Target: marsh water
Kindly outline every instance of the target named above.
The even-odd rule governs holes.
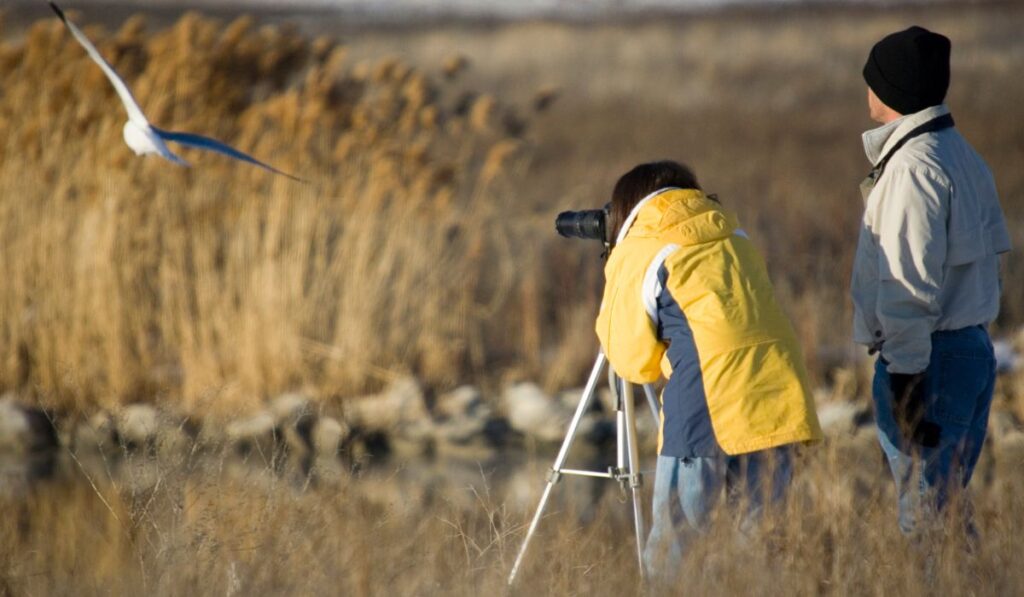
[[[395,512],[408,513],[426,510],[438,504],[469,512],[480,508],[485,501],[521,515],[532,513],[556,455],[553,448],[535,450],[516,448],[485,454],[453,456],[384,456],[354,460],[343,456],[335,459],[254,454],[193,454],[175,458],[163,458],[150,454],[126,452],[115,456],[77,455],[69,451],[25,458],[6,457],[0,460],[0,496],[9,503],[82,490],[104,498],[109,494],[129,497],[167,490],[167,486],[186,483],[214,488],[221,484],[252,488],[254,495],[269,490],[295,496],[314,496],[325,499],[352,499],[355,495]],[[579,521],[592,520],[596,508],[606,499],[626,500],[625,489],[613,480],[563,476],[552,498],[553,510],[570,510]],[[603,472],[615,464],[614,448],[584,447],[573,452],[566,467]],[[653,482],[653,460],[642,469],[647,485]]]

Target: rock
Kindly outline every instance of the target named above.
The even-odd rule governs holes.
[[[271,401],[270,411],[279,423],[287,421],[294,421],[305,415],[311,414],[314,412],[312,399],[303,393],[285,393]]]
[[[277,429],[275,417],[268,411],[263,411],[252,416],[229,423],[226,427],[225,432],[227,441],[233,445],[242,453],[247,453],[254,450],[267,455],[273,453],[277,446]]]
[[[19,406],[5,396],[0,402],[0,453],[20,455],[28,451],[27,447],[30,442],[30,429],[28,420]]]
[[[22,410],[28,421],[30,432],[29,451],[34,453],[57,450],[60,446],[59,437],[52,418],[49,414],[38,408],[22,406]]]
[[[320,457],[331,458],[336,457],[341,445],[350,435],[350,429],[339,421],[331,417],[319,417],[317,423],[313,428],[311,435],[311,442],[314,453]]]
[[[291,455],[300,455],[313,452],[313,432],[320,418],[316,414],[304,415],[297,421],[286,421],[277,425],[278,438]]]
[[[435,403],[434,411],[437,416],[434,427],[434,434],[438,441],[463,445],[476,442],[488,443],[493,439],[488,432],[493,416],[492,408],[483,400],[480,390],[471,386],[462,386],[451,392],[440,396]]]
[[[583,394],[584,388],[574,388],[576,389],[566,390],[558,393],[557,400],[563,407],[573,413],[578,406]],[[605,405],[601,404],[602,396],[596,396],[591,403],[590,410],[605,410]],[[608,399],[611,407],[608,411],[614,413],[614,400]],[[610,391],[606,392],[611,395]]]
[[[562,402],[547,395],[534,383],[525,382],[508,387],[505,391],[503,398],[504,405],[512,429],[530,437],[546,442],[557,442],[564,438],[572,413]]]
[[[831,436],[855,433],[859,427],[871,420],[871,411],[856,403],[849,401],[839,400],[841,401],[830,401],[817,404],[817,410],[818,418],[824,433]]]
[[[439,396],[435,403],[434,412],[440,419],[450,419],[468,416],[487,416],[491,415],[489,406],[484,402],[481,392],[476,387],[466,385],[457,388],[451,392]]]
[[[196,446],[204,450],[211,451],[217,451],[223,449],[227,443],[231,441],[228,436],[228,428],[231,427],[231,422],[207,416],[200,418],[192,418],[192,424],[193,430],[192,437]]]
[[[136,403],[124,407],[113,419],[104,413],[97,414],[84,426],[80,426],[76,439],[77,444],[106,455],[112,452],[107,444],[111,442],[130,452],[143,451],[165,457],[184,450],[189,441],[188,435],[184,429],[187,422],[173,417],[150,404]]]
[[[351,430],[347,424],[340,422],[332,417],[323,416],[313,413],[301,415],[299,419],[292,424],[287,424],[284,428],[278,427],[287,446],[296,454],[304,454],[308,453],[316,457],[336,457],[341,446],[351,435]]]
[[[590,408],[581,421],[578,437],[595,444],[615,443],[616,439],[616,396],[606,384],[597,388],[597,395]],[[642,449],[654,449],[661,420],[653,418],[643,387],[635,384],[634,391],[636,426],[638,441]],[[570,420],[578,406],[585,387],[561,392],[558,398],[568,412]],[[568,422],[561,432],[563,438],[568,429]]]
[[[56,449],[59,445],[56,431],[50,419],[45,412],[39,409],[18,404],[12,395],[8,394],[0,398],[0,453],[7,453],[20,455],[43,452]]]
[[[269,410],[275,419],[276,426],[284,443],[291,453],[302,454],[313,450],[311,433],[318,420],[318,416],[314,409],[312,399],[302,393],[285,393],[271,401]]]
[[[598,384],[596,391],[596,396],[592,402],[591,409],[600,411],[609,416],[614,416],[617,404],[615,395],[602,378],[602,383]],[[560,392],[557,399],[564,404],[570,411],[575,411],[585,389],[584,387],[580,387]],[[641,387],[637,386],[635,390],[635,394],[639,400],[647,400],[643,396]]]
[[[393,443],[398,440],[419,444],[431,441],[433,437],[433,427],[432,420],[426,406],[423,390],[414,378],[406,377],[397,380],[382,393],[375,396],[356,399],[346,404],[346,413],[353,426],[358,428],[365,434],[383,434]]]
[[[158,411],[149,404],[132,404],[125,407],[117,416],[116,428],[121,442],[126,449],[133,450],[144,448],[154,448],[161,423]]]
[[[598,412],[588,412],[582,417],[576,437],[594,445],[614,444],[616,440],[617,430],[615,419]],[[643,444],[643,435],[640,430],[641,424],[638,417],[637,426],[638,443]],[[559,441],[563,440],[568,430],[568,425],[561,432]]]
[[[419,454],[431,451],[436,439],[433,420],[427,409],[424,393],[417,380],[410,377],[404,377],[396,380],[381,394],[349,400],[345,404],[345,417],[361,441],[354,454],[362,449],[370,453],[390,453]]]
[[[435,437],[438,441],[457,444],[466,444],[478,441],[486,444],[487,438],[486,431],[489,418],[482,418],[477,419],[462,417],[455,419],[449,419],[435,424],[433,431]]]

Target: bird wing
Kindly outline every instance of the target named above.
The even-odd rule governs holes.
[[[166,131],[153,126],[152,128],[161,139],[200,149],[214,151],[257,166],[269,171],[289,178],[298,182],[306,182],[306,181],[277,169],[221,142],[211,138],[191,133]]]
[[[110,65],[99,53],[95,47],[77,26],[66,18],[62,10],[55,3],[51,2],[49,4],[79,43],[83,46],[93,61],[99,65],[115,89],[125,107],[130,119],[139,123],[149,125],[148,121],[127,86]]]
[[[180,166],[187,167],[191,167],[191,164],[173,152],[165,145],[159,153],[160,156]]]

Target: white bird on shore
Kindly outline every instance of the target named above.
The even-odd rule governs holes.
[[[189,168],[190,164],[169,149],[166,142],[173,142],[190,147],[217,152],[300,182],[306,182],[301,179],[281,171],[217,140],[192,133],[165,131],[151,124],[145,116],[125,83],[78,27],[68,20],[61,9],[51,1],[50,5],[78,42],[82,45],[94,62],[98,64],[114,87],[128,114],[128,120],[123,127],[123,137],[127,145],[138,155],[155,154],[179,165]]]

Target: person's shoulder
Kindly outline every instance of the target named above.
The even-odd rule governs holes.
[[[928,176],[945,183],[964,175],[979,176],[991,176],[988,165],[982,156],[955,127],[919,136],[910,140],[891,162],[896,162],[896,166],[905,168],[923,176]]]
[[[918,136],[908,141],[901,150],[897,152],[886,166],[887,171],[894,174],[899,173],[933,180],[941,184],[949,184],[950,180],[947,173],[951,162],[959,152],[951,151],[951,145],[959,142],[948,135],[946,130]]]

